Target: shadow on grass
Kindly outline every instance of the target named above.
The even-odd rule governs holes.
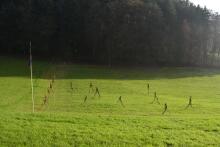
[[[51,79],[55,72],[57,79],[110,79],[133,80],[143,80],[166,79],[175,79],[189,77],[211,77],[216,75],[220,75],[220,69],[208,68],[186,67],[163,67],[159,68],[159,67],[155,68],[149,67],[128,68],[122,67],[121,68],[117,67],[109,68],[105,66],[85,65],[80,65],[60,63],[58,64],[52,64],[48,62],[41,62],[37,61],[33,63],[33,72],[34,78],[45,79]],[[0,77],[19,77],[30,78],[30,70],[28,65],[28,61],[25,59],[19,59],[4,57],[0,57]]]

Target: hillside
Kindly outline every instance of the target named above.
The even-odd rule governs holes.
[[[220,129],[220,95],[219,90],[220,84],[220,70],[216,69],[186,68],[140,68],[136,69],[118,68],[110,69],[104,66],[87,65],[56,63],[51,64],[45,62],[33,62],[34,72],[34,88],[36,113],[32,114],[31,92],[28,66],[25,60],[1,57],[0,62],[0,140],[0,146],[109,146],[165,146],[176,145],[199,146],[208,146],[219,145]],[[92,81],[93,87],[98,87],[101,97],[94,96],[94,92],[89,92],[89,86]],[[53,90],[48,94],[47,89],[55,73],[55,81],[53,85]],[[156,90],[160,104],[151,104]],[[189,96],[192,96],[192,108],[185,109],[189,100]],[[165,102],[168,106],[168,111],[162,116]],[[43,104],[45,94],[48,95],[47,103]],[[147,86],[148,82],[150,85],[150,91],[148,96]],[[119,100],[119,96],[122,96],[123,106]],[[85,102],[85,96],[87,96],[87,100]]]

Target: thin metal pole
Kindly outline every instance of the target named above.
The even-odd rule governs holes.
[[[35,112],[35,108],[34,99],[34,93],[33,80],[33,75],[32,62],[32,51],[31,53],[32,49],[31,50],[32,46],[31,41],[30,42],[30,70],[31,78],[31,82],[32,96],[32,100],[33,110],[33,114]]]

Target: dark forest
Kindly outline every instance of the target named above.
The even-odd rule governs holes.
[[[59,58],[63,60],[73,61],[76,60],[85,62],[106,64],[110,66],[123,64],[132,65],[176,65],[199,66],[216,65],[219,60],[220,46],[220,18],[218,14],[200,6],[196,6],[187,0],[0,0],[0,50],[1,54],[12,55],[27,56],[29,51],[28,49],[30,40],[32,42],[33,54],[34,57],[42,57],[50,59]]]

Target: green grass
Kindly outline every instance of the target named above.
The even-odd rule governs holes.
[[[0,57],[0,146],[108,146],[220,146],[220,70],[216,69],[194,68],[138,68],[134,69],[122,68],[118,68],[108,69],[107,67],[87,65],[51,64],[44,62],[34,62],[34,89],[36,113],[32,114],[31,90],[30,86],[29,71],[26,60],[20,59],[16,59],[5,57]],[[47,88],[51,79],[52,74],[56,72],[56,80],[54,86],[54,93],[50,95],[48,105],[42,105],[44,96],[47,92]],[[95,97],[89,92],[89,83],[91,82],[100,89],[101,98]],[[157,92],[161,105],[152,104],[154,90]],[[187,106],[189,96],[192,96],[193,108],[183,109]],[[168,113],[161,115],[164,106],[164,102],[168,104]],[[125,106],[124,109],[117,101],[120,95]],[[149,97],[147,94],[147,83],[150,83],[151,88]],[[71,94],[70,84],[72,81],[75,91]],[[87,102],[83,104],[85,95],[89,96]]]

